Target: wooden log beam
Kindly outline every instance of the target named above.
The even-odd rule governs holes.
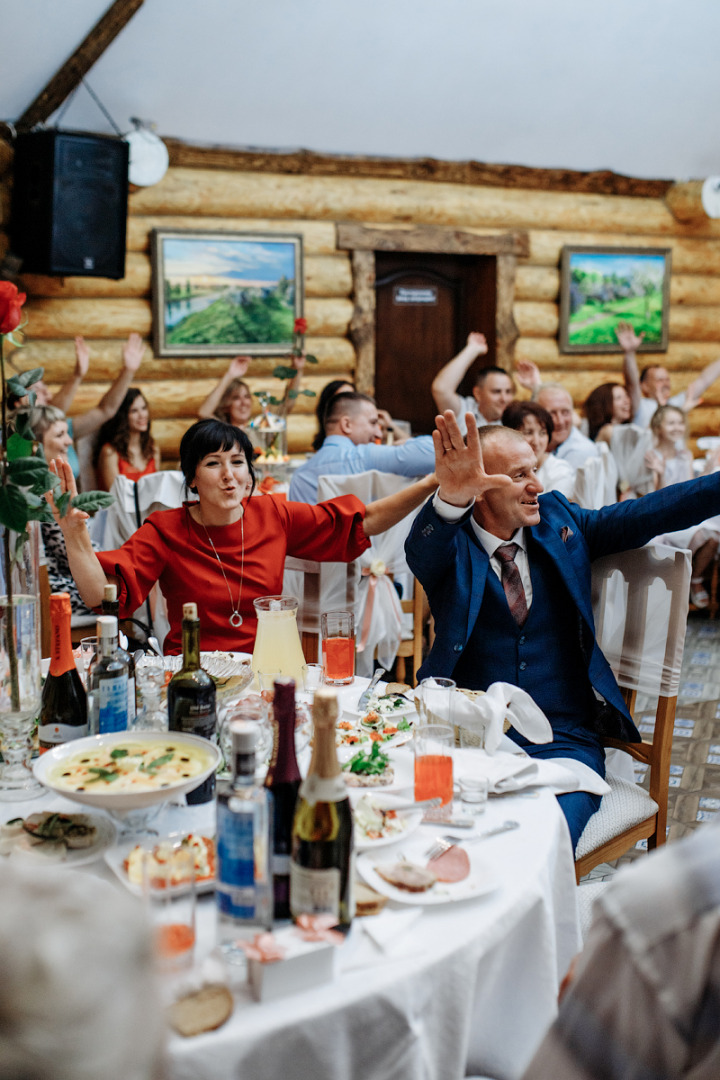
[[[352,263],[354,310],[350,326],[350,335],[357,355],[356,386],[360,392],[373,394],[375,383],[375,256],[372,250],[354,250],[352,254]]]
[[[16,122],[17,130],[29,130],[37,124],[45,122],[79,84],[86,74],[142,5],[145,0],[116,0],[93,28],[82,42]]]
[[[482,235],[457,229],[431,226],[409,226],[389,229],[360,224],[349,223],[337,225],[337,247],[344,250],[398,251],[431,253],[528,256],[528,237],[522,233],[514,233]]]
[[[119,280],[97,277],[52,277],[35,274],[23,274],[20,279],[31,300],[38,298],[55,298],[59,299],[101,297],[120,297],[143,298],[149,297],[151,293],[151,264],[148,256],[134,252],[126,253],[125,276]]]
[[[716,238],[698,239],[686,236],[646,235],[629,229],[629,234],[595,231],[579,231],[568,222],[566,229],[556,231],[529,227],[530,252],[528,258],[528,264],[555,267],[559,266],[563,246],[651,247],[669,247],[672,251],[673,274],[720,274],[720,243]],[[612,211],[609,210],[608,224],[612,223]]]
[[[543,266],[521,265],[517,267],[515,283],[515,300],[548,301],[557,301],[559,297],[560,285],[560,275],[559,270]]]
[[[674,183],[665,194],[665,202],[677,220],[684,223],[695,223],[709,220],[702,205],[702,193],[703,181],[699,180]]]
[[[720,307],[671,307],[669,325],[671,338],[687,341],[707,341],[720,342]]]
[[[132,213],[132,199],[131,195],[130,214],[127,220],[127,246],[130,251],[150,251],[150,232],[156,228],[175,230],[234,232],[265,232],[298,234],[303,237],[304,255],[327,255],[336,253],[336,229],[334,223],[304,220],[239,217],[221,217],[203,216],[200,222],[196,215],[138,215]]]
[[[188,419],[161,419],[153,424],[153,436],[160,449],[164,462],[178,460],[180,440],[192,421]],[[290,453],[307,453],[310,448],[312,439],[317,429],[317,424],[314,415],[290,415],[288,426],[288,448]]]
[[[585,172],[563,169],[543,169],[514,165],[490,164],[473,161],[450,162],[429,158],[400,159],[320,154],[304,150],[284,154],[265,151],[250,151],[219,147],[199,147],[174,139],[165,139],[172,165],[241,171],[303,175],[355,176],[503,187],[662,198],[673,182],[669,180],[651,180],[624,176],[607,170]]]
[[[584,370],[616,370],[621,373],[622,354],[597,353],[579,354],[561,354],[556,340],[552,338],[520,337],[516,345],[516,359],[530,360],[538,364],[544,375],[547,369]],[[639,357],[640,368],[653,364],[665,366],[671,372],[688,372],[692,377],[720,356],[720,345],[711,343],[699,342],[671,342],[666,352],[641,353]]]
[[[531,337],[554,337],[558,334],[559,318],[558,304],[528,301],[517,301],[513,306],[514,315],[520,334]]]
[[[209,170],[179,168],[171,169],[159,184],[134,192],[130,200],[131,214],[191,214],[215,216],[302,217],[323,220],[448,226],[459,230],[470,228],[513,230],[530,228],[612,232],[628,235],[649,234],[660,236],[684,235],[689,227],[678,223],[662,200],[580,194],[568,198],[567,194],[414,182],[240,173],[230,174]],[[701,227],[692,227],[694,236],[720,237],[720,222],[709,222]]]
[[[694,306],[720,306],[720,277],[705,275],[672,275],[670,285],[670,292],[671,304]]]
[[[513,368],[515,345],[519,335],[519,329],[516,321],[514,308],[515,280],[517,268],[517,258],[515,254],[501,253],[496,256],[496,315],[495,319],[496,359],[497,365],[509,370]]]

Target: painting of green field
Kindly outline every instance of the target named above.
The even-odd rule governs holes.
[[[297,289],[300,266],[300,238],[283,237],[277,240],[262,235],[173,233],[160,236],[156,272],[161,302],[157,310],[161,316],[162,354],[202,355],[211,352],[218,354],[239,351],[284,351],[292,346],[294,320],[298,316]]]
[[[636,333],[644,333],[644,345],[660,345],[663,339],[663,302],[666,267],[665,256],[656,254],[571,252],[570,256],[569,287],[568,345],[572,347],[606,345],[617,346],[616,328],[619,322],[631,323]]]

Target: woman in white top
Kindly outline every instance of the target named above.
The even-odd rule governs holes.
[[[537,475],[546,491],[556,490],[572,500],[575,484],[575,470],[568,462],[548,453],[547,448],[553,433],[554,425],[550,413],[536,402],[530,401],[514,401],[502,413],[502,425],[517,430],[524,436],[536,455],[538,468]]]

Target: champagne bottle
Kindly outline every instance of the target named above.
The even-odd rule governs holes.
[[[290,858],[292,843],[292,832],[296,800],[301,778],[296,758],[295,741],[295,684],[294,679],[282,677],[275,680],[273,705],[274,721],[274,737],[272,753],[265,784],[273,796],[274,821],[273,828],[273,890],[275,919],[288,919],[290,915],[289,893],[290,889]]]
[[[50,595],[50,613],[52,628],[52,652],[49,671],[43,688],[38,733],[40,753],[62,743],[88,735],[87,697],[74,661],[71,637],[71,604],[69,593],[58,593]]]
[[[168,699],[169,730],[192,734],[211,739],[215,739],[216,723],[216,694],[214,681],[200,666],[200,624],[195,603],[183,604],[182,634],[183,654],[182,668],[173,676],[168,686]],[[188,804],[197,804],[212,801],[215,789],[215,774],[213,773],[205,782],[186,795]]]
[[[135,663],[132,654],[125,650],[118,644],[118,656],[128,664],[128,691],[129,725],[133,724],[137,711]],[[117,585],[108,583],[104,588],[102,606],[102,614],[106,616],[113,616],[119,620],[119,602],[117,596]]]
[[[290,908],[294,919],[303,914],[331,914],[341,930],[348,930],[354,914],[353,879],[353,820],[347,789],[338,762],[336,746],[337,694],[331,689],[320,689],[315,693],[313,709],[314,740],[312,757],[308,774],[300,786],[294,820],[290,872]]]
[[[92,663],[88,672],[90,726],[92,734],[104,734],[128,729],[128,665],[118,654],[118,638],[117,619],[112,616],[100,616],[97,620],[98,654]]]
[[[218,790],[216,841],[217,858],[215,891],[218,917],[218,942],[225,959],[231,962],[246,962],[245,954],[237,944],[238,938],[249,937],[253,931],[271,928],[273,909],[271,854],[272,796],[266,788],[255,784],[257,728],[255,724],[236,721],[231,724],[232,785]]]

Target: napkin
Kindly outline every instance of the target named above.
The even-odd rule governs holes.
[[[495,754],[500,744],[503,733],[503,724],[506,718],[516,731],[534,743],[552,742],[553,736],[551,726],[544,714],[526,692],[511,684],[499,682],[490,685],[486,693],[473,700],[458,692],[454,697],[454,724],[478,735],[481,743],[489,754]]]
[[[459,777],[465,772],[472,775],[479,775],[488,778],[489,792],[495,794],[506,794],[529,787],[545,787],[557,794],[562,794],[580,790],[602,795],[610,790],[608,784],[596,773],[582,762],[567,758],[540,759],[521,754],[500,751],[490,754],[483,750],[473,749],[462,749],[455,752],[455,767]]]
[[[401,910],[386,909],[377,915],[360,918],[354,921],[349,940],[340,950],[340,968],[342,972],[374,966],[390,960],[399,960],[415,955],[423,951],[422,941],[415,935],[407,934],[423,914],[423,907],[405,907]]]

